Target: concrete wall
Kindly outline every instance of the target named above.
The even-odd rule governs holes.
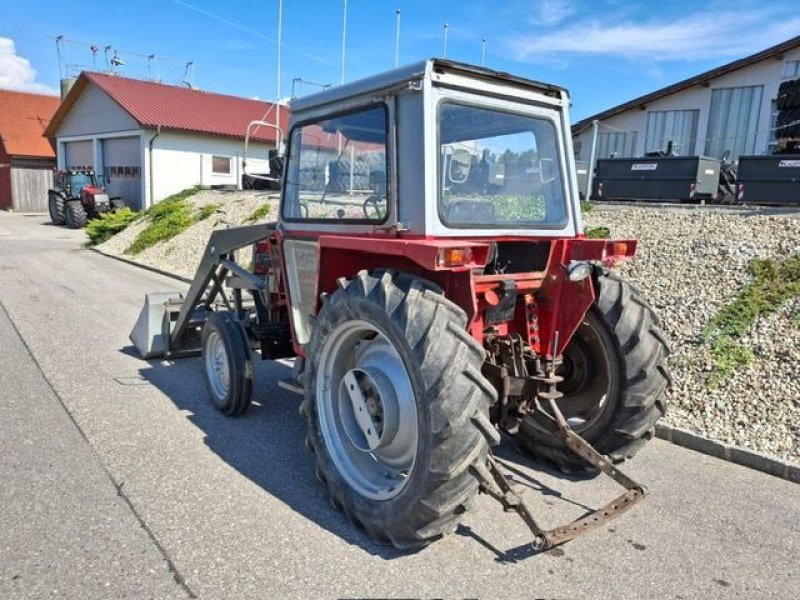
[[[786,61],[800,60],[800,47],[784,54],[781,60],[771,58],[716,78],[710,81],[708,87],[697,85],[649,103],[643,109],[633,108],[602,121],[603,125],[626,131],[637,131],[636,155],[640,156],[644,153],[648,111],[699,110],[698,130],[695,153],[703,153],[706,141],[712,89],[761,85],[764,87],[757,127],[757,135],[755,145],[755,154],[767,153],[769,141],[769,132],[771,117],[771,101],[777,97],[778,88],[783,79]],[[580,143],[579,160],[589,160],[592,131],[591,126],[574,138],[576,143]],[[600,132],[613,131],[609,128],[600,127]]]
[[[242,159],[244,144],[243,140],[168,131],[164,131],[153,141],[153,174],[149,173],[149,142],[156,131],[148,131],[142,138],[144,156],[143,171],[146,175],[145,186],[149,195],[150,177],[153,176],[153,194],[156,202],[172,194],[196,185],[210,186],[219,185],[240,185],[243,172]],[[264,173],[268,171],[268,150],[275,146],[271,144],[257,143],[249,145],[247,171]],[[230,174],[214,174],[212,166],[213,156],[231,157]]]
[[[56,133],[57,137],[76,136],[140,129],[138,123],[109,96],[93,83],[89,82],[75,103],[66,115]]]

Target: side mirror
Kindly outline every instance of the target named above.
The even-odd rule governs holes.
[[[461,184],[465,182],[469,176],[472,156],[466,149],[454,149],[449,158],[449,162],[447,171],[448,179],[451,183]]]
[[[539,160],[539,174],[542,183],[550,183],[558,178],[558,171],[557,166],[554,160],[549,158],[543,158]]]

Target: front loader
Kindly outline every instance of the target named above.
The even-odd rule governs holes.
[[[253,391],[252,360],[295,357],[293,377],[281,385],[304,396],[300,408],[308,424],[306,444],[316,457],[318,475],[336,505],[375,540],[402,548],[417,548],[455,530],[461,514],[478,492],[486,493],[520,515],[531,531],[533,548],[545,550],[601,525],[643,499],[647,489],[621,472],[617,464],[634,454],[652,437],[655,423],[664,414],[668,348],[654,312],[637,290],[608,268],[635,255],[636,240],[595,240],[584,237],[568,119],[569,96],[562,88],[451,61],[428,60],[293,101],[278,222],[213,232],[188,293],[151,295],[130,337],[144,357],[200,354],[211,401],[232,417],[247,410]],[[597,470],[614,478],[626,491],[603,507],[566,526],[546,529],[510,485],[491,449],[503,432],[537,457],[567,470]],[[236,249],[254,244],[253,272],[236,264]]]

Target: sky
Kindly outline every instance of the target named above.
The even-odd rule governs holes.
[[[480,65],[482,40],[486,39],[486,66],[569,88],[573,101],[573,122],[662,87],[800,35],[799,0],[712,0],[700,3],[693,0],[348,0],[344,80],[350,81],[394,67],[396,10],[400,10],[400,64],[444,54],[445,23],[447,27],[447,58]],[[77,74],[82,68],[106,69],[106,45],[126,64],[118,68],[118,74],[179,84],[189,77],[199,89],[270,100],[276,99],[276,44],[279,0],[105,0],[38,0],[0,0],[0,88],[57,94],[60,76]],[[314,83],[294,83],[295,95],[316,91],[315,83],[335,85],[340,82],[343,0],[284,0],[280,97],[290,97],[295,78]],[[54,37],[64,35],[60,58]],[[191,73],[185,68],[188,61],[195,63]],[[98,47],[94,58],[90,46]]]

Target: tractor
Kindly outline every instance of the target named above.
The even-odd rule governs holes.
[[[292,101],[278,222],[218,230],[212,234],[188,291],[149,294],[130,338],[144,358],[199,355],[210,399],[226,416],[242,416],[254,395],[253,359],[293,358],[292,375],[279,385],[303,396],[299,409],[307,423],[306,445],[315,456],[317,477],[327,488],[333,503],[376,541],[407,549],[419,548],[455,530],[461,514],[481,491],[520,515],[532,534],[531,548],[541,552],[604,524],[646,497],[647,489],[622,472],[617,464],[635,454],[650,439],[666,405],[668,347],[653,310],[638,290],[609,268],[635,255],[635,239],[589,239],[584,236],[568,118],[569,96],[565,89],[467,64],[431,59]],[[619,497],[572,523],[547,530],[535,516],[491,451],[503,434],[542,461],[572,472],[605,473],[626,489]],[[254,245],[252,270],[236,263],[236,249]]]
[[[57,170],[54,175],[54,189],[48,190],[48,207],[52,225],[66,225],[70,228],[77,229],[86,225],[88,219],[97,217],[102,213],[120,209],[126,206],[123,200],[119,197],[110,198],[103,188],[99,185],[94,171],[81,169]]]

